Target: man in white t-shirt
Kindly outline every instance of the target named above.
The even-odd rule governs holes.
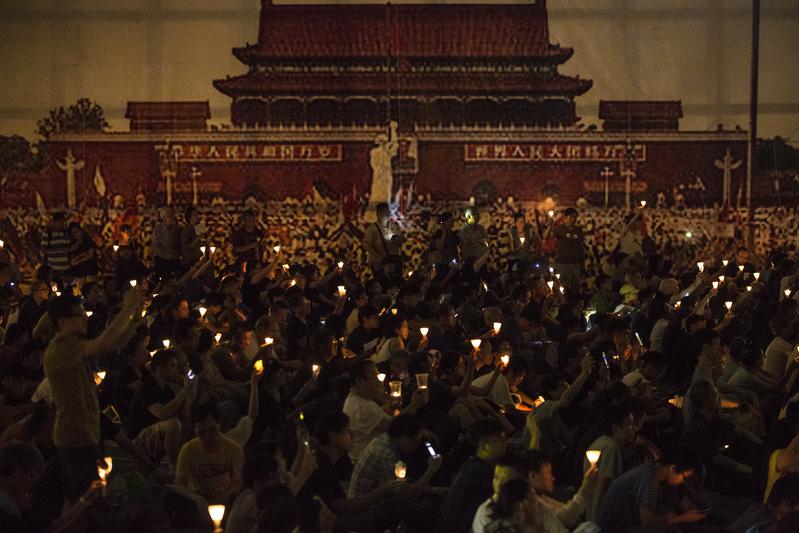
[[[383,406],[385,402],[385,387],[378,379],[377,367],[370,361],[366,360],[358,363],[351,368],[349,372],[351,384],[349,393],[344,403],[343,412],[350,418],[350,427],[353,437],[352,449],[348,452],[353,461],[357,460],[361,453],[375,437],[385,432],[392,420],[392,416],[387,413]],[[418,390],[414,393],[408,406],[401,411],[405,414],[412,414],[423,405],[427,403],[428,396],[426,390]]]

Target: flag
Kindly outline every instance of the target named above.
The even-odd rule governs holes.
[[[44,219],[47,215],[47,210],[42,197],[40,193],[36,190],[35,195],[36,205],[40,215]]]
[[[106,192],[106,185],[104,179],[101,174],[99,166],[99,162],[96,166],[93,182],[96,190],[100,197],[104,197]]]

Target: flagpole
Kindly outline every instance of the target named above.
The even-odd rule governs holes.
[[[758,95],[759,44],[760,14],[760,0],[753,0],[752,9],[752,36],[751,59],[750,86],[750,100],[749,113],[750,117],[748,147],[746,183],[746,203],[749,210],[749,217],[750,231],[754,230],[753,221],[753,208],[751,200],[752,175],[753,171],[753,160],[756,151],[757,129]]]

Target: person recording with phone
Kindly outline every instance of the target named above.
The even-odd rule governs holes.
[[[461,244],[461,240],[457,233],[453,230],[454,220],[452,213],[444,212],[439,217],[439,223],[440,227],[434,234],[432,238],[432,248],[439,252],[441,264],[449,266],[458,264],[459,258],[458,248]]]

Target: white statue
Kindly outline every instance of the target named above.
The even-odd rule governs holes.
[[[722,206],[730,206],[731,186],[731,176],[732,170],[738,169],[742,164],[742,159],[734,162],[729,149],[728,148],[722,160],[717,159],[713,162],[717,168],[723,171],[723,185]]]
[[[66,172],[67,188],[67,202],[68,208],[73,209],[76,207],[76,179],[75,175],[76,171],[81,171],[84,167],[84,161],[82,160],[78,161],[73,154],[72,149],[68,147],[64,163],[56,160],[57,165],[59,169]]]
[[[383,134],[376,135],[375,142],[376,146],[370,150],[370,165],[372,169],[372,180],[370,196],[370,204],[375,205],[381,202],[390,203],[393,184],[392,159],[398,154],[399,146],[397,133],[398,125],[396,121],[390,121],[390,137]]]

